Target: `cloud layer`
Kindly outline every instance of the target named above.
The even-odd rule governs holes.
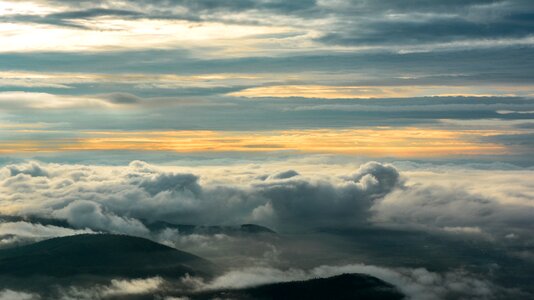
[[[372,275],[399,286],[403,292],[418,299],[463,297],[487,298],[512,292],[499,286],[510,277],[515,283],[514,288],[522,289],[525,275],[520,266],[533,264],[530,246],[534,239],[530,220],[534,212],[532,201],[533,190],[528,178],[533,171],[526,169],[505,169],[495,166],[495,170],[431,165],[424,167],[410,163],[389,164],[376,162],[322,165],[306,162],[288,167],[287,163],[186,167],[155,165],[133,160],[128,166],[104,166],[48,163],[29,161],[4,166],[0,170],[1,208],[0,239],[3,247],[40,240],[51,237],[82,233],[109,232],[141,236],[206,257],[231,270],[226,275],[211,282],[190,281],[188,287],[196,286],[206,289],[233,287],[236,282],[249,285],[278,281],[325,277],[348,272],[360,272]],[[236,234],[231,231],[185,230],[167,225],[156,230],[150,223],[164,221],[175,224],[216,225],[233,225],[255,223],[274,227],[280,234]],[[64,290],[65,295],[76,297],[86,294],[101,297],[126,289],[144,287],[144,283],[114,282],[89,291],[79,286]],[[388,268],[356,264],[340,267],[317,267],[318,264],[343,264],[377,260]],[[153,281],[149,287],[169,286],[165,283]],[[402,248],[390,253],[391,244]],[[5,290],[6,296],[17,292]],[[304,254],[300,249],[313,249]],[[465,178],[480,178],[467,182]],[[236,270],[235,261],[241,262]]]
[[[175,168],[154,166],[141,161],[134,161],[124,167],[91,166],[41,163],[35,161],[6,166],[0,169],[0,184],[4,197],[0,204],[4,215],[34,216],[64,221],[74,228],[147,236],[150,231],[145,225],[146,221],[165,221],[178,224],[215,225],[237,225],[245,223],[256,223],[270,226],[283,231],[298,230],[332,226],[359,226],[370,224],[474,234],[486,234],[499,239],[511,234],[531,238],[530,218],[534,212],[531,186],[521,178],[531,172],[498,171],[493,177],[487,177],[494,183],[491,189],[485,188],[486,182],[458,185],[460,181],[453,181],[454,177],[433,174],[435,182],[426,180],[424,171],[410,172],[403,176],[393,165],[371,162],[356,166],[353,172],[336,173],[320,176],[313,170],[302,174],[294,170],[281,171],[276,169],[256,170],[243,166],[235,166],[222,173],[216,169],[202,168],[199,175],[192,169],[180,172]],[[36,232],[54,231],[55,227],[35,227]],[[515,180],[514,191],[507,188]],[[10,226],[24,226],[22,222]]]
[[[2,169],[2,188],[8,196],[2,202],[3,211],[21,215],[35,214],[41,217],[65,220],[77,228],[88,228],[141,235],[148,232],[139,219],[171,221],[175,223],[212,224],[235,224],[255,222],[284,227],[320,226],[337,223],[358,224],[366,222],[369,208],[375,200],[389,193],[399,185],[401,181],[397,170],[393,166],[374,163],[364,164],[352,175],[330,181],[302,177],[292,172],[281,173],[238,186],[231,184],[202,185],[196,175],[184,173],[168,173],[159,171],[146,163],[135,161],[128,167],[99,167],[56,165],[41,165],[35,162],[7,166]]]
[[[166,299],[187,299],[187,294],[226,289],[239,289],[274,283],[306,280],[318,278],[326,278],[343,274],[358,273],[370,275],[397,286],[402,293],[412,300],[455,299],[499,299],[503,297],[509,297],[522,296],[517,291],[507,290],[488,281],[468,273],[459,271],[443,273],[432,272],[422,268],[416,269],[401,268],[395,269],[363,264],[332,266],[325,265],[308,270],[297,269],[283,270],[265,267],[261,268],[236,269],[207,282],[200,278],[187,276],[175,282],[164,280],[158,277],[144,279],[126,280],[113,280],[107,285],[98,285],[91,287],[72,286],[59,289],[56,295],[62,299],[111,299],[118,296],[157,295]],[[40,299],[38,294],[8,290],[3,290],[0,294],[5,299]]]

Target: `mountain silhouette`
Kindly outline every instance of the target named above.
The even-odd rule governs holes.
[[[192,254],[169,247],[143,238],[124,235],[102,234],[81,234],[71,236],[55,238],[23,246],[0,250],[0,276],[15,276],[20,277],[35,276],[64,277],[84,275],[89,275],[101,277],[115,277],[134,278],[154,276],[177,277],[187,274],[203,276],[212,274],[216,267],[206,260]]]

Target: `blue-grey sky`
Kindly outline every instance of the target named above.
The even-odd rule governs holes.
[[[175,153],[291,151],[330,154],[423,158],[449,156],[514,156],[528,161],[534,114],[533,81],[534,9],[530,1],[342,1],[283,1],[273,0],[247,1],[37,1],[0,1],[0,122],[1,152],[9,156],[89,151],[160,151]]]

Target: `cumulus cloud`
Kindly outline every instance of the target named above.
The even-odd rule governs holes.
[[[530,220],[534,213],[530,198],[532,193],[524,176],[528,171],[507,172],[506,177],[487,177],[491,184],[485,181],[459,185],[440,173],[410,172],[403,175],[392,165],[375,162],[364,163],[347,175],[337,173],[319,174],[312,172],[301,174],[294,170],[273,172],[265,177],[265,170],[255,170],[245,166],[235,167],[233,173],[226,173],[207,168],[190,169],[156,166],[135,160],[127,166],[108,167],[41,163],[34,161],[0,167],[0,191],[5,195],[0,201],[0,207],[4,213],[22,216],[32,215],[63,220],[75,228],[148,236],[149,232],[143,221],[165,221],[177,224],[218,225],[234,225],[246,223],[257,223],[283,230],[314,228],[324,226],[346,226],[368,224],[409,227],[423,229],[439,230],[453,234],[488,234],[498,238],[511,234],[529,238],[532,227]]]
[[[148,230],[140,221],[130,218],[120,217],[111,212],[105,212],[102,205],[91,201],[83,200],[75,200],[63,208],[53,211],[52,216],[56,218],[67,220],[72,225],[79,228],[83,228],[85,227],[122,233],[137,235],[147,234]]]
[[[153,196],[161,192],[166,191],[184,192],[194,197],[198,196],[202,188],[198,184],[198,177],[194,175],[190,174],[158,174],[156,177],[144,179],[139,185],[141,187]]]
[[[35,162],[30,162],[26,164],[14,165],[10,165],[5,168],[9,171],[11,176],[15,176],[19,174],[24,174],[29,175],[33,177],[46,176],[48,176],[48,173],[44,170]]]
[[[0,186],[7,196],[1,203],[5,210],[12,211],[19,215],[36,215],[65,220],[74,227],[142,235],[149,233],[139,219],[162,220],[176,223],[209,224],[240,224],[252,221],[270,225],[284,227],[319,226],[339,223],[348,224],[358,224],[366,221],[369,209],[375,200],[393,191],[400,183],[399,174],[393,166],[376,163],[363,164],[352,176],[326,178],[297,176],[295,171],[276,173],[271,180],[265,181],[253,179],[247,184],[224,183],[202,182],[198,176],[190,173],[166,172],[136,160],[127,167],[106,167],[31,163],[20,165],[11,165],[0,169]]]
[[[532,237],[531,233],[534,228],[531,221],[534,211],[534,207],[527,202],[522,205],[501,203],[494,198],[478,194],[470,193],[464,190],[430,184],[415,184],[394,191],[373,205],[374,222],[419,228],[440,229],[453,233],[471,234],[490,233],[496,238],[503,238],[510,233],[514,233]]]
[[[390,192],[401,183],[399,172],[391,165],[383,164],[376,162],[371,162],[361,166],[355,173],[348,177],[348,179],[360,185],[362,189],[368,190],[378,196],[382,196]]]

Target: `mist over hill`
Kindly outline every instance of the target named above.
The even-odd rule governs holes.
[[[262,285],[256,287],[230,290],[224,290],[212,292],[188,295],[192,299],[216,299],[221,298],[243,300],[248,300],[257,299],[261,300],[274,299],[341,299],[392,300],[400,300],[406,297],[393,286],[376,278],[367,275],[357,274],[344,274],[326,278],[314,279]]]
[[[20,296],[25,296],[52,299],[60,297],[75,297],[107,299],[154,299],[154,291],[159,295],[186,297],[190,299],[212,299],[221,297],[235,299],[293,299],[297,298],[320,299],[333,296],[339,299],[352,299],[359,297],[388,300],[404,299],[403,295],[392,285],[370,276],[359,274],[348,274],[322,279],[291,281],[275,284],[257,284],[247,288],[211,288],[207,285],[203,287],[199,283],[217,279],[216,275],[222,275],[220,268],[206,260],[191,254],[141,238],[123,235],[99,234],[81,234],[50,239],[27,245],[0,250],[0,290],[4,289],[5,297],[10,297],[9,290],[25,290]],[[29,287],[25,281],[32,279],[33,284]],[[135,290],[138,285],[146,285],[146,289],[142,288]],[[112,287],[104,287],[110,281]],[[195,280],[198,286],[195,290]],[[16,293],[10,296],[18,297]]]

